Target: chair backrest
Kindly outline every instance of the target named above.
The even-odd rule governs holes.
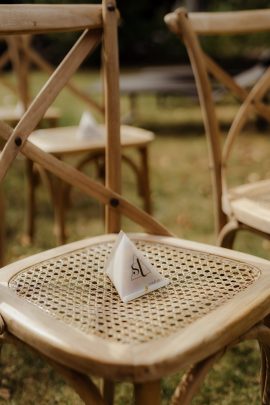
[[[121,224],[120,219],[122,213],[149,232],[167,235],[170,233],[164,227],[143,211],[135,207],[120,195],[121,189],[121,183],[120,160],[121,156],[120,137],[119,82],[117,28],[118,14],[114,0],[103,0],[102,5],[15,5],[0,5],[0,35],[31,35],[49,32],[84,31],[72,48],[31,103],[14,129],[0,121],[0,135],[6,142],[0,158],[0,181],[4,178],[9,168],[19,152],[34,161],[53,174],[92,197],[97,199],[106,206],[106,227],[108,232],[119,232]],[[48,108],[79,67],[83,61],[97,46],[101,41],[102,47],[102,53],[104,84],[104,103],[106,135],[106,177],[105,186],[93,180],[73,167],[44,152],[32,144],[27,138],[39,123]],[[12,19],[6,17],[12,12]]]
[[[0,63],[0,69],[5,66],[10,61],[17,80],[17,88],[10,88],[13,92],[17,90],[20,100],[24,108],[27,108],[32,98],[31,93],[30,75],[32,66],[50,75],[54,72],[54,67],[51,63],[47,61],[45,57],[35,49],[32,42],[33,36],[27,35],[19,35],[15,36],[7,36],[3,39],[7,42],[7,48],[1,56]],[[104,106],[99,103],[92,98],[89,93],[80,88],[71,80],[66,84],[66,88],[70,90],[71,93],[83,101],[91,109],[95,110],[99,115],[104,116]],[[10,84],[6,80],[2,84],[10,86]]]
[[[222,195],[225,200],[227,195],[226,168],[234,141],[251,115],[254,111],[270,122],[270,107],[263,102],[263,98],[270,86],[270,70],[267,69],[250,91],[240,86],[234,78],[229,74],[204,51],[199,40],[199,36],[212,35],[229,35],[248,34],[266,31],[270,31],[270,10],[257,10],[226,12],[214,12],[188,13],[183,9],[179,9],[167,15],[165,20],[170,29],[183,41],[187,49],[194,74],[198,91],[208,143],[214,193],[215,214],[217,234],[226,223],[225,215],[222,210]],[[215,107],[215,103],[211,86],[210,75],[220,82],[242,103],[235,116],[231,125],[223,147],[221,149],[221,133]]]
[[[24,109],[26,109],[30,102],[29,85],[28,79],[29,79],[28,71],[29,69],[29,59],[22,56],[24,50],[29,46],[30,36],[28,35],[21,36],[10,36],[6,37],[7,47],[6,51],[17,79],[18,95]]]

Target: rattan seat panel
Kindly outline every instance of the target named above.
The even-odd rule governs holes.
[[[104,265],[112,247],[112,242],[101,243],[54,258],[25,269],[10,279],[9,286],[19,296],[37,306],[59,320],[86,334],[93,334],[101,338],[126,344],[133,343],[144,343],[160,337],[165,337],[185,327],[229,300],[238,293],[246,289],[260,277],[260,270],[251,265],[218,256],[154,242],[136,241],[136,245],[148,258],[161,274],[172,281],[169,285],[128,303],[122,303],[114,287],[104,272]]]

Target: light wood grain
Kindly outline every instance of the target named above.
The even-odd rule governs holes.
[[[262,9],[260,10],[252,10],[217,12],[208,13],[203,12],[195,13],[197,12],[189,13],[188,16],[195,32],[201,35],[228,34],[237,34],[257,32],[266,31],[270,30],[270,9]],[[167,15],[167,21],[172,20],[174,17],[174,13]]]
[[[104,80],[105,106],[105,124],[107,136],[105,154],[106,186],[116,192],[121,194],[121,185],[122,181],[121,170],[121,156],[120,133],[120,109],[119,86],[119,79],[116,80],[119,76],[118,46],[117,35],[117,23],[116,3],[114,0],[110,1],[106,0],[103,4],[104,36],[104,42],[102,60],[103,60]],[[121,220],[118,212],[110,204],[106,206],[106,228],[108,232],[119,232],[121,225]]]
[[[0,5],[0,35],[15,34],[25,34],[50,32],[71,31],[87,29],[91,28],[94,29],[102,27],[102,14],[100,5],[44,5],[25,5],[18,4],[14,5]]]

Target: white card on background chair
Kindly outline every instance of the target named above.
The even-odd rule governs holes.
[[[15,110],[16,114],[23,115],[25,111],[25,109],[22,102],[20,101],[18,101],[15,107]]]
[[[96,121],[92,115],[89,111],[85,111],[82,115],[77,132],[76,134],[79,139],[105,139],[105,135],[99,127]]]
[[[127,302],[155,290],[168,284],[169,280],[163,278],[147,259],[136,247],[127,236],[124,232],[121,231],[114,245],[111,253],[105,266],[105,271],[111,280],[119,294],[122,301]]]

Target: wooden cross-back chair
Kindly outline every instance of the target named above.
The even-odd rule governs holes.
[[[34,131],[31,135],[31,142],[45,151],[56,155],[62,158],[73,155],[79,158],[75,166],[81,170],[90,163],[96,163],[98,170],[103,167],[105,143],[103,138],[97,139],[83,137],[78,139],[78,126],[60,126],[50,125],[49,128]],[[131,169],[135,175],[138,186],[138,193],[142,196],[144,203],[144,209],[151,214],[150,180],[149,175],[148,153],[149,144],[154,140],[154,133],[134,126],[121,125],[121,145],[123,149],[122,159]],[[11,38],[6,37],[12,59],[12,64],[18,80],[20,96],[25,109],[28,105],[31,98],[29,92],[29,83],[30,65],[35,66],[46,73],[51,74],[55,68],[31,45],[31,39],[29,35],[19,35]],[[65,213],[67,206],[69,187],[65,187],[43,171],[42,175],[49,187],[54,208],[56,237],[59,244],[65,243],[66,239]],[[33,242],[35,231],[36,195],[35,191],[37,183],[33,165],[29,161],[27,167],[28,183],[27,216],[26,220],[27,228],[26,232],[27,240]],[[104,120],[104,106],[93,99],[93,97],[71,80],[65,85],[74,97],[82,101],[90,111],[94,110]],[[137,151],[138,159],[134,159],[126,151],[131,149]],[[103,131],[103,126],[99,124],[99,130]]]
[[[21,260],[2,268],[0,274],[0,331],[1,343],[26,344],[48,360],[68,381],[87,404],[113,404],[113,382],[126,380],[135,384],[135,405],[160,404],[160,379],[184,367],[190,367],[171,400],[173,404],[190,402],[211,367],[227,348],[245,339],[258,339],[262,350],[262,379],[263,404],[269,404],[269,357],[270,333],[267,320],[270,301],[270,263],[266,260],[220,248],[177,239],[171,236],[168,230],[147,213],[137,208],[121,196],[120,133],[117,36],[117,10],[113,0],[104,0],[102,5],[15,5],[0,5],[0,34],[7,35],[60,31],[83,30],[82,35],[40,91],[14,129],[4,122],[0,122],[0,136],[7,141],[0,159],[0,178],[4,179],[17,154],[21,153],[64,181],[103,203],[106,208],[106,234],[59,247]],[[106,134],[106,185],[98,183],[73,167],[37,147],[29,140],[29,136],[57,95],[88,54],[92,52],[101,41],[104,64]],[[171,281],[167,286],[124,304],[104,272],[104,266],[121,225],[121,214],[141,226],[147,233],[129,234],[136,245],[162,275]],[[90,379],[89,374],[104,379],[103,394]]]
[[[29,58],[21,57],[21,52],[18,51],[28,49],[30,40],[30,36],[27,35],[23,36],[5,37],[1,40],[6,43],[6,48],[0,56],[0,70],[4,69],[10,62],[17,79],[15,83],[1,75],[0,83],[10,91],[14,95],[17,102],[17,106],[13,105],[1,105],[0,110],[0,119],[4,120],[12,125],[16,124],[29,104],[31,98],[29,82]],[[49,126],[56,126],[60,117],[60,110],[54,107],[50,107],[46,112],[44,118]]]
[[[235,79],[208,55],[202,48],[199,38],[206,35],[218,36],[225,35],[252,34],[270,30],[270,10],[257,10],[226,12],[187,13],[184,9],[179,9],[165,17],[170,29],[178,35],[185,44],[189,55],[195,78],[201,106],[206,134],[209,146],[210,165],[212,173],[214,193],[216,222],[219,245],[226,247],[232,247],[237,231],[243,228],[268,238],[270,237],[270,206],[269,202],[270,180],[265,180],[243,185],[233,188],[229,188],[227,176],[229,161],[233,147],[238,136],[249,120],[256,114],[269,122],[270,118],[270,107],[263,101],[268,92],[270,84],[270,71],[268,67],[250,90],[240,86]],[[216,112],[214,95],[209,75],[213,77],[224,85],[239,101],[240,105],[229,129],[223,148],[221,146],[221,132]]]

